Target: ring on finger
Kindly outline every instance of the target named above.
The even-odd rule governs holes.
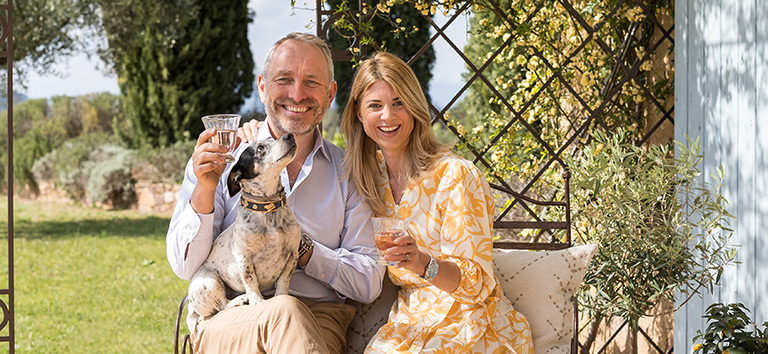
[[[407,252],[406,254],[406,258],[405,262],[408,262],[409,260],[409,256],[410,256]]]

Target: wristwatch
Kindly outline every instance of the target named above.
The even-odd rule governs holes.
[[[314,244],[310,236],[306,233],[302,233],[298,251],[298,258],[301,258],[308,252],[313,248]]]
[[[438,273],[439,269],[439,266],[436,259],[430,254],[429,256],[430,258],[428,265],[426,267],[424,276],[422,276],[423,279],[427,281],[431,281],[435,278]]]

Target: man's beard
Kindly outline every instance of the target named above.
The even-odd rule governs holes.
[[[272,117],[272,122],[275,123],[275,128],[285,134],[291,133],[295,135],[302,135],[313,131],[319,124],[322,120],[326,111],[327,104],[321,104],[313,99],[305,99],[298,102],[288,98],[276,99],[270,104],[265,107],[268,116]],[[282,116],[278,114],[283,108],[279,107],[286,104],[297,106],[309,106],[312,112],[311,121],[307,122],[306,119],[299,119]]]

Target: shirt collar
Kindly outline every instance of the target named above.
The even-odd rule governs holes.
[[[314,156],[319,150],[323,156],[330,161],[329,153],[327,150],[326,143],[327,143],[320,132],[319,128],[316,126],[313,132],[315,140],[313,148],[311,152],[310,151],[310,156]],[[265,120],[263,125],[258,131],[256,139],[261,140],[269,139],[274,140],[269,130],[268,125]]]

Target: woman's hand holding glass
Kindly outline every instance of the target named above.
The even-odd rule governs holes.
[[[424,266],[421,265],[422,253],[420,252],[415,239],[408,233],[407,228],[402,220],[387,218],[373,218],[376,246],[379,253],[379,258],[378,263],[382,265],[394,266],[410,270],[420,275],[423,274],[423,270]],[[418,272],[421,267],[421,273]]]

